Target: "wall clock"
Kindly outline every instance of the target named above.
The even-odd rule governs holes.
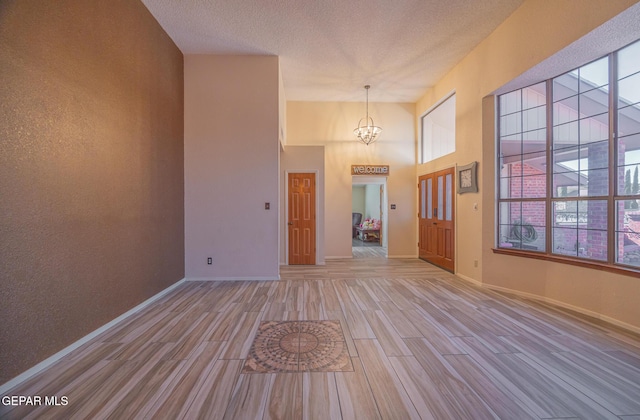
[[[477,181],[477,161],[467,165],[457,167],[457,174],[458,186],[457,190],[458,194],[461,194],[471,192],[478,192]]]

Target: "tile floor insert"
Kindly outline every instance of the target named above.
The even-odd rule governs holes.
[[[280,373],[305,371],[330,372],[354,371],[348,351],[341,326],[339,321],[265,321],[260,324],[241,373]]]

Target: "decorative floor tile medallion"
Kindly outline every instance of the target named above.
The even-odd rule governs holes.
[[[307,371],[332,372],[341,371],[354,371],[339,321],[267,321],[261,323],[241,373],[277,373]]]

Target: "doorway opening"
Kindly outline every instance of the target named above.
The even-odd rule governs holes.
[[[352,258],[388,258],[388,239],[387,192],[386,177],[371,177],[353,176],[352,181]]]

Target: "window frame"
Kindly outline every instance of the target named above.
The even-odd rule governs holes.
[[[620,212],[619,203],[628,200],[640,200],[640,193],[631,195],[619,192],[619,171],[640,163],[626,162],[619,163],[619,139],[629,135],[618,136],[618,118],[620,101],[618,81],[638,73],[632,73],[620,79],[618,72],[618,55],[621,50],[640,42],[636,40],[628,45],[555,77],[512,90],[496,96],[495,107],[496,135],[495,172],[496,176],[495,189],[496,196],[494,242],[493,252],[497,254],[511,255],[562,263],[640,277],[640,265],[634,265],[628,262],[620,261],[620,231],[619,222]],[[574,197],[564,197],[556,194],[554,180],[554,105],[553,88],[554,80],[566,74],[577,71],[604,58],[608,59],[607,109],[608,115],[608,136],[607,140],[608,160],[607,172],[608,176],[608,190],[606,195],[583,196],[579,193]],[[546,178],[546,195],[542,200],[538,198],[526,198],[523,190],[520,197],[503,197],[501,169],[502,164],[501,119],[501,98],[505,95],[541,84],[545,82],[546,130],[546,142],[545,146],[546,158],[545,174]],[[578,255],[564,255],[553,250],[553,239],[555,223],[554,216],[555,202],[580,202],[592,200],[606,200],[607,215],[606,230],[606,260],[584,258]],[[501,233],[507,225],[502,225],[501,210],[504,203],[540,202],[545,201],[545,224],[544,228],[545,246],[543,251],[511,248],[503,245]],[[581,143],[582,139],[578,139],[578,147]],[[632,103],[631,107],[640,105]],[[581,94],[578,90],[576,98]],[[519,109],[520,113],[527,110]]]

